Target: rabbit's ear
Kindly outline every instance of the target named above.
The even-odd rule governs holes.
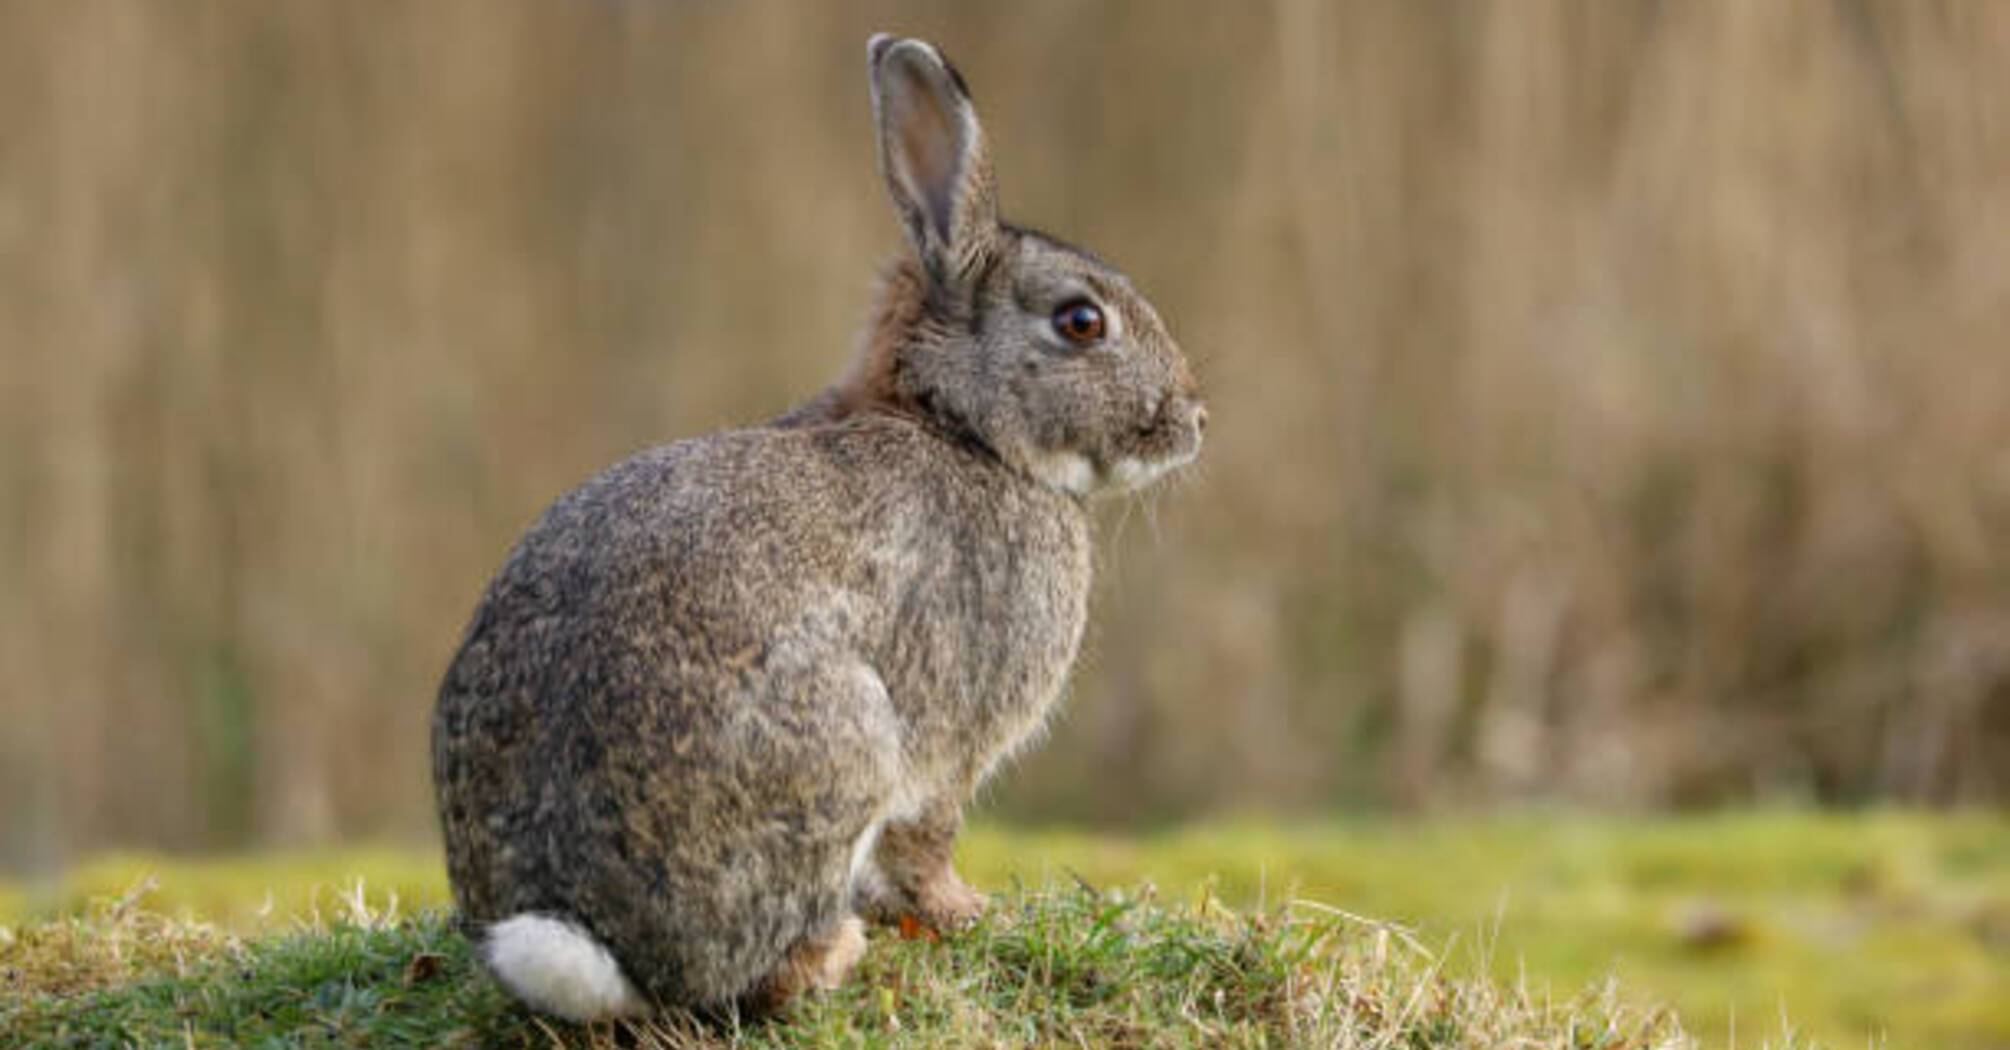
[[[963,80],[934,47],[922,41],[875,34],[868,46],[871,86],[879,139],[881,168],[910,239],[933,281],[959,285],[979,269],[979,264],[994,247],[999,232],[994,182],[984,136]]]

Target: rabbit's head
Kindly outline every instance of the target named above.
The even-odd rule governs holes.
[[[935,48],[924,42],[881,35],[869,43],[870,73],[882,171],[914,252],[891,273],[866,354],[852,384],[855,395],[897,403],[988,449],[1009,465],[1048,485],[1079,495],[1139,487],[1195,457],[1207,417],[1188,366],[1155,310],[1123,274],[1094,256],[1054,238],[1001,222],[986,142],[963,79]]]

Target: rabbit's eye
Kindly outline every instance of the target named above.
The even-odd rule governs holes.
[[[1100,308],[1087,300],[1077,299],[1064,304],[1057,308],[1052,317],[1052,323],[1055,330],[1063,339],[1078,346],[1087,346],[1099,340],[1104,336],[1106,328],[1104,315]]]

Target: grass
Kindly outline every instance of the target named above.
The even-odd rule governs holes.
[[[581,1028],[532,1017],[511,1003],[473,966],[466,943],[437,911],[402,920],[357,898],[339,917],[247,942],[214,926],[164,921],[127,898],[98,905],[86,916],[29,929],[9,947],[8,981],[28,985],[0,1009],[0,1041],[9,1046],[419,1046],[828,1048],[866,1046],[991,1046],[1477,1048],[1511,1045],[1560,1050],[1671,1050],[1692,1045],[1671,1016],[1632,1008],[1606,987],[1563,1001],[1485,980],[1449,976],[1444,960],[1398,929],[1306,905],[1247,915],[1206,898],[1166,907],[1142,895],[1079,888],[1007,897],[975,931],[946,940],[906,939],[882,930],[856,978],[837,994],[802,1002],[777,1024],[705,1027],[689,1021]]]
[[[937,944],[878,939],[856,986],[743,1038],[751,1046],[988,1044],[1452,1046],[1679,1046],[1691,1034],[1704,1046],[1872,1045],[1984,1050],[2010,1041],[2010,820],[2001,815],[1759,813],[1640,822],[1548,816],[1329,823],[1292,828],[1232,823],[1137,837],[977,828],[966,839],[960,861],[971,878],[1004,893],[995,918],[974,934]],[[435,859],[398,850],[180,863],[112,857],[77,870],[58,888],[0,890],[15,919],[44,918],[0,936],[0,967],[27,1004],[0,1019],[0,1046],[85,1031],[110,1042],[146,1042],[186,1028],[199,1044],[354,1030],[386,1038],[394,1023],[417,1024],[420,1041],[547,1045],[553,1037],[503,1002],[467,965],[464,946],[440,926],[444,889]],[[158,886],[143,902],[85,907],[91,895],[116,897],[149,872]],[[1406,926],[1359,922],[1295,900],[1320,900]],[[1068,891],[1079,879],[1096,887],[1158,885],[1166,894]],[[372,889],[368,901],[313,888],[352,884],[359,874]],[[438,956],[437,973],[407,983],[414,958]],[[394,897],[420,917],[388,920]],[[1682,1021],[1642,1012],[1666,1001]],[[551,1029],[574,1046],[590,1034]]]

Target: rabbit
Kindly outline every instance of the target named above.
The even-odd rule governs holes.
[[[517,544],[481,599],[441,685],[432,726],[432,756],[450,880],[461,921],[487,970],[527,1007],[578,1022],[641,1015],[666,1007],[765,1016],[802,994],[836,987],[865,950],[863,920],[911,919],[948,932],[976,920],[986,903],[951,866],[963,807],[989,773],[1040,729],[1078,651],[1091,581],[1090,501],[1100,493],[1138,488],[1197,457],[1206,421],[1196,382],[1160,317],[1123,274],[1084,250],[1000,220],[985,138],[962,77],[930,43],[878,34],[867,47],[880,167],[910,248],[884,275],[858,359],[833,387],[773,421],[642,451],[559,499]]]

